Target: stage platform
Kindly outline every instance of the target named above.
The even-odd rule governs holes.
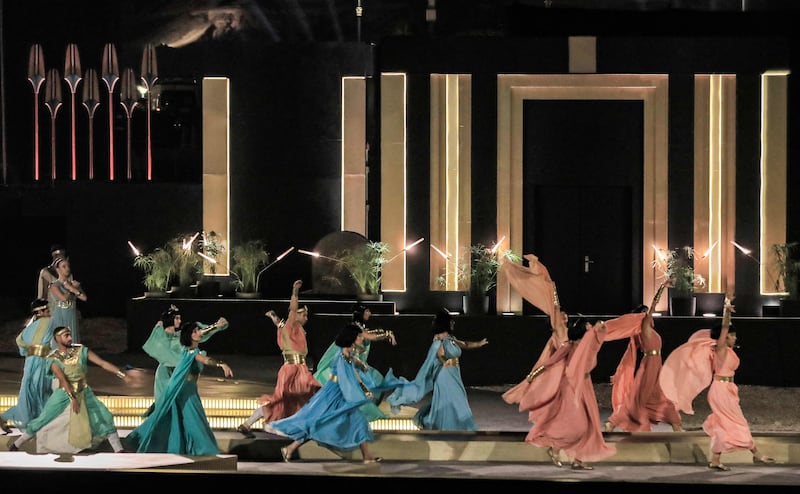
[[[775,492],[800,485],[800,434],[796,431],[754,431],[754,437],[762,452],[778,459],[777,465],[755,466],[747,451],[724,456],[723,461],[733,467],[732,472],[715,472],[708,469],[708,438],[697,428],[678,434],[661,425],[652,433],[606,433],[606,439],[617,447],[617,454],[606,461],[594,463],[595,471],[577,471],[553,466],[543,449],[523,443],[529,427],[525,416],[499,398],[503,388],[471,386],[466,389],[479,432],[455,432],[378,429],[370,450],[385,460],[378,464],[362,464],[358,452],[344,458],[312,441],[301,446],[292,462],[283,463],[279,449],[291,442],[286,438],[263,431],[257,423],[252,440],[235,431],[235,427],[251,412],[258,394],[272,391],[280,362],[280,357],[254,357],[235,354],[220,356],[233,367],[235,378],[226,380],[210,371],[202,375],[198,386],[220,448],[220,456],[196,458],[179,455],[113,454],[105,442],[95,451],[72,456],[72,462],[55,461],[59,455],[35,454],[35,441],[28,442],[21,452],[6,452],[8,437],[0,436],[0,475],[8,492],[39,492],[47,486],[87,482],[112,489],[117,493],[140,493],[166,483],[188,481],[213,489],[240,488],[242,481],[264,482],[263,475],[269,476],[268,482],[324,479],[326,488],[347,488],[356,476],[360,486],[388,493],[435,486],[449,489],[554,487],[560,492],[589,492],[613,482],[615,491],[634,493],[658,483],[685,490],[721,484],[760,492]],[[97,394],[112,407],[123,440],[152,398],[152,374],[156,363],[141,353],[105,355],[113,363],[130,366],[140,380],[130,388],[111,374],[91,366],[88,380]],[[0,356],[0,403],[15,399],[23,360],[17,356]],[[407,420],[415,408],[404,408],[399,421]],[[610,411],[602,406],[601,419]]]

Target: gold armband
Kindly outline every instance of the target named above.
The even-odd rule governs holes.
[[[381,329],[377,329],[373,330],[368,330],[367,333],[376,336],[375,341],[384,341],[389,339],[393,336],[393,332]]]
[[[115,374],[117,378],[123,379],[128,376],[121,370],[118,370]]]
[[[554,304],[555,306],[560,308],[560,303],[556,287],[555,282],[553,282],[553,296]]]
[[[205,365],[210,366],[222,367],[222,366],[226,364],[222,361],[217,360],[209,357]]]
[[[371,399],[373,398],[373,394],[366,385],[359,381],[359,384],[366,397]]]
[[[531,382],[547,368],[544,366],[540,366],[534,370],[526,376],[526,381]]]

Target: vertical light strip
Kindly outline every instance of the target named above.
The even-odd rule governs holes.
[[[694,261],[695,271],[706,279],[706,287],[698,290],[704,292],[735,293],[735,254],[730,240],[735,240],[735,189],[736,171],[735,128],[736,124],[735,75],[726,74],[695,75],[694,160],[694,187],[693,244],[696,254]]]
[[[367,217],[367,179],[366,146],[366,77],[342,77],[341,104],[341,175],[341,230],[346,231],[352,231],[367,236],[368,232]]]
[[[230,236],[230,83],[229,78],[219,77],[205,77],[202,82],[203,160],[203,230],[207,232],[215,232],[225,244],[229,244]],[[214,275],[229,276],[230,256],[230,248],[226,248],[222,259],[218,259]],[[210,267],[206,262],[206,272]]]
[[[781,244],[786,242],[786,211],[787,192],[786,188],[787,168],[788,78],[790,72],[786,70],[774,70],[762,73],[761,114],[761,155],[760,164],[761,172],[760,205],[761,225],[760,229],[761,293],[774,295],[782,292],[783,288],[775,285],[779,278],[770,252],[772,244]]]
[[[402,73],[382,73],[380,102],[381,134],[381,241],[389,245],[389,257],[402,253],[397,259],[384,265],[382,269],[381,288],[384,292],[406,290],[406,255],[403,250],[407,244],[406,238],[407,198],[407,98],[406,75]]]
[[[463,255],[470,250],[471,241],[471,76],[464,74],[432,74],[430,80],[431,95],[430,118],[430,234],[431,244],[439,250],[431,252],[430,289],[435,290],[464,291],[470,282],[468,278],[460,278],[459,272],[470,273],[461,264],[469,261],[469,256]],[[444,281],[443,285],[437,281],[441,275]],[[439,251],[450,257],[443,258]]]

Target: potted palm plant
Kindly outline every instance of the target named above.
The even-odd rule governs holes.
[[[219,296],[221,283],[217,273],[217,265],[221,257],[226,253],[226,246],[225,242],[220,235],[213,231],[206,233],[204,232],[199,239],[199,252],[201,252],[204,259],[203,266],[203,275],[197,286],[197,293],[199,297],[212,298]]]
[[[241,298],[259,298],[260,294],[258,290],[258,277],[260,273],[269,264],[270,254],[266,252],[264,243],[259,240],[251,240],[241,244],[236,245],[231,249],[232,265],[231,273],[237,278],[233,283],[236,290],[236,297]]]
[[[183,235],[171,239],[167,244],[166,248],[170,253],[173,260],[173,275],[174,280],[177,284],[172,288],[171,293],[174,297],[187,297],[193,294],[193,286],[197,281],[202,272],[202,268],[201,257],[197,255],[195,241],[196,235]]]
[[[770,245],[770,254],[772,257],[772,265],[777,275],[774,286],[775,292],[786,294],[780,298],[781,315],[795,317],[800,315],[800,260],[796,259],[800,251],[800,243],[796,242],[790,242],[788,243],[779,243]]]
[[[460,257],[456,270],[456,278],[460,289],[466,292],[463,296],[464,314],[488,314],[489,302],[489,293],[496,285],[497,273],[503,262],[507,260],[514,262],[521,262],[522,258],[511,250],[500,251],[495,247],[491,248],[479,243],[470,246]],[[439,277],[439,284],[445,286],[446,274]]]
[[[171,254],[169,250],[162,248],[156,248],[151,253],[137,255],[133,261],[133,266],[144,273],[144,277],[142,281],[146,290],[144,294],[145,297],[165,297],[171,280],[173,276],[173,271],[174,262]]]
[[[368,241],[364,244],[341,252],[336,256],[342,266],[346,269],[356,285],[358,292],[356,296],[360,299],[376,299],[380,297],[381,275],[382,266],[387,262],[385,255],[390,247],[384,242]]]
[[[695,255],[694,247],[685,246],[667,251],[659,251],[658,259],[654,260],[655,267],[662,269],[664,277],[671,281],[670,315],[677,316],[694,316],[696,312],[696,300],[694,296],[695,289],[705,286],[705,279],[699,274],[694,271],[693,262]]]

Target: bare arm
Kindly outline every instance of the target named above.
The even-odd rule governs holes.
[[[128,377],[126,373],[121,369],[117,366],[105,360],[100,357],[94,352],[88,348],[87,356],[88,360],[109,372],[115,374],[118,378],[122,379],[128,384]]]
[[[727,338],[731,321],[731,314],[736,311],[730,299],[726,298],[725,301],[724,311],[721,326],[721,331],[716,343],[715,351],[718,357],[723,361],[727,353],[728,347],[725,343]]]
[[[204,355],[202,353],[198,352],[195,357],[195,361],[196,360],[207,366],[215,366],[223,369],[224,377],[233,377],[233,372],[231,368],[226,363]]]

